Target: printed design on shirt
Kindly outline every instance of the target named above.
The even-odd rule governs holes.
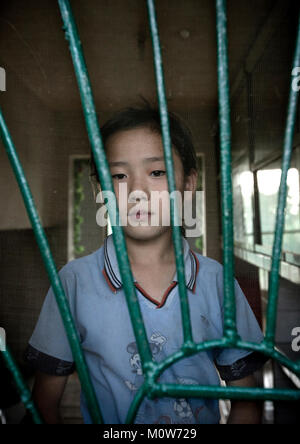
[[[129,363],[132,371],[135,375],[135,381],[133,382],[126,380],[125,381],[126,386],[132,391],[137,391],[144,381],[142,369],[141,361],[136,342],[133,342],[127,345],[127,352],[130,354]],[[168,339],[158,332],[154,332],[150,338],[149,344],[153,357],[157,356],[158,354],[162,352],[164,346]]]
[[[164,415],[163,415],[159,417],[157,421],[154,422],[154,424],[172,424],[172,420],[170,416]]]
[[[180,398],[174,400],[173,408],[176,415],[182,423],[190,423],[193,418],[193,412],[186,398]],[[182,385],[197,385],[198,381],[195,380],[190,378],[178,378],[177,382]]]
[[[182,420],[187,421],[193,416],[192,410],[190,406],[185,398],[179,398],[181,399],[176,399],[173,408],[174,406],[174,411],[177,416]]]
[[[154,424],[193,424],[201,422],[199,416],[204,407],[200,399],[199,404],[193,408],[186,398],[170,398],[167,402],[166,397],[162,399],[155,399],[151,401],[145,399],[143,404],[140,408],[136,418],[135,423],[142,423],[154,416],[153,421]],[[129,365],[134,376],[133,380],[124,380],[125,384],[131,392],[136,392],[144,382],[143,372],[142,370],[141,361],[136,342],[132,342],[126,347],[129,354]],[[167,342],[167,338],[158,332],[153,332],[150,338],[149,344],[153,357],[159,357],[159,354],[163,351],[164,347]],[[189,377],[178,377],[175,382],[182,385],[198,385],[199,381]],[[159,403],[162,408],[160,414],[155,417],[155,412]]]
[[[191,406],[186,398],[177,398],[175,399],[171,399],[169,404],[167,404],[165,408],[170,408],[170,411],[165,411],[152,423],[159,424],[193,424],[201,422],[200,413],[204,409],[204,405],[198,405],[192,409]],[[189,378],[177,378],[177,383],[183,385],[197,385],[200,383],[195,379]],[[199,404],[203,401],[199,400]]]

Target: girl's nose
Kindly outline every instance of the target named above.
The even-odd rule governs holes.
[[[149,196],[147,192],[143,190],[139,189],[134,189],[131,191],[129,191],[129,203],[132,202],[138,202],[143,201],[148,202],[149,200]]]
[[[136,199],[141,199],[141,200],[145,199],[149,200],[150,197],[148,188],[145,179],[141,177],[134,177],[130,183],[129,190],[128,189],[129,194],[135,198]]]

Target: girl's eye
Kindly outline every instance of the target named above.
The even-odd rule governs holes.
[[[162,170],[156,170],[154,171],[150,174],[154,174],[154,177],[159,177],[165,174],[166,172]]]
[[[113,180],[115,178],[121,180],[125,177],[125,174],[120,174],[122,173],[118,174],[112,175]]]

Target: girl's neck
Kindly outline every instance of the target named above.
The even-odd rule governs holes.
[[[161,264],[166,264],[175,263],[175,257],[171,230],[166,232],[155,238],[152,238],[148,240],[142,240],[136,239],[126,236],[126,242],[128,254],[131,265],[140,266],[145,266]]]

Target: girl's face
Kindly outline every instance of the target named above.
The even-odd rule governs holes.
[[[131,237],[145,240],[158,236],[171,228],[167,178],[164,157],[162,140],[160,134],[154,132],[147,128],[138,128],[130,130],[121,131],[109,137],[106,144],[106,153],[113,181],[114,188],[125,233]],[[180,157],[173,147],[173,155],[176,189],[182,193],[182,202],[184,190],[195,191],[196,183],[196,177],[194,173],[185,180],[183,167]],[[165,191],[164,198],[157,199],[157,194]]]

